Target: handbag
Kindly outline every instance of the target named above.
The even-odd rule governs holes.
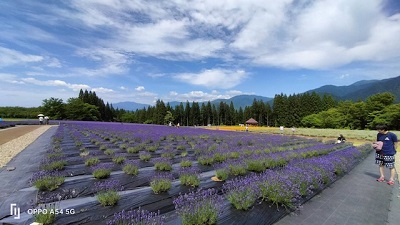
[[[374,151],[378,151],[377,152],[382,150],[383,144],[383,142],[381,141],[375,141],[377,142],[373,142],[372,147],[376,150]]]

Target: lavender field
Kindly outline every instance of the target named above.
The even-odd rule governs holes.
[[[370,151],[365,147],[355,147],[349,144],[322,143],[315,140],[292,136],[258,134],[242,132],[219,131],[191,128],[130,124],[87,122],[68,122],[60,125],[41,164],[40,171],[35,172],[30,183],[38,189],[37,202],[41,208],[54,208],[73,209],[74,215],[60,214],[50,220],[56,224],[257,224],[272,224],[301,205],[352,169]],[[36,220],[42,219],[37,215]]]

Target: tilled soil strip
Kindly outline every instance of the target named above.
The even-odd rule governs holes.
[[[4,130],[0,130],[0,167],[4,166],[14,157],[24,149],[52,126],[28,125],[30,126],[20,126],[13,128],[9,128]]]

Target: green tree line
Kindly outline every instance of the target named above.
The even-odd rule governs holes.
[[[132,111],[128,111],[121,109],[114,109],[111,104],[106,103],[93,92],[80,90],[78,97],[68,99],[65,104],[62,99],[52,98],[43,100],[42,106],[35,108],[11,107],[0,107],[0,117],[15,118],[36,118],[38,113],[43,113],[53,119],[64,120],[105,121],[115,121],[135,123],[158,124],[179,124],[183,126],[227,125],[233,125],[242,124],[251,117],[257,120],[260,126],[310,127],[321,128],[373,129],[377,124],[386,123],[393,129],[400,129],[400,104],[394,104],[395,96],[388,92],[372,95],[364,101],[342,101],[338,102],[330,95],[319,95],[314,92],[310,93],[287,95],[282,93],[275,95],[272,105],[259,100],[254,99],[252,105],[235,109],[233,102],[228,103],[222,102],[213,105],[210,101],[201,103],[185,101],[173,107],[161,100],[157,100],[155,105]]]
[[[273,106],[260,100],[254,99],[251,106],[247,106],[244,108],[235,109],[233,102],[228,103],[222,102],[216,105],[209,101],[206,103],[190,102],[182,103],[172,108],[169,103],[165,104],[162,100],[157,100],[156,104],[143,109],[139,109],[134,112],[125,112],[120,119],[124,122],[141,123],[164,124],[173,123],[188,126],[198,125],[203,126],[210,124],[213,125],[233,125],[242,124],[251,117],[257,120],[260,126],[301,126],[302,118],[305,116],[323,111],[335,106],[336,104],[335,100],[329,95],[320,96],[315,93],[306,93],[302,94],[296,94],[288,96],[284,94],[276,95],[273,102]]]
[[[69,120],[92,121],[113,121],[118,120],[117,116],[126,112],[122,110],[114,109],[113,106],[108,103],[105,104],[103,100],[97,96],[95,92],[93,92],[81,89],[77,98],[69,98],[66,103],[61,99],[52,97],[48,99],[44,99],[41,106],[29,108],[19,107],[0,107],[0,117],[5,118],[18,118],[33,119],[37,118],[37,115],[41,113],[49,117],[53,120]]]
[[[323,111],[306,116],[302,120],[302,126],[306,127],[325,128],[331,128],[364,129],[375,129],[377,124],[385,124],[389,125],[391,129],[400,129],[400,104],[394,104],[395,100],[395,96],[391,93],[385,92],[370,96],[366,101],[359,101],[355,102],[349,101],[342,101],[336,106]]]

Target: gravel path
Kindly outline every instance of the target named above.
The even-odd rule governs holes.
[[[19,153],[23,150],[45,132],[53,126],[42,126],[30,125],[28,126],[19,126],[14,128],[10,128],[0,131],[1,140],[0,145],[0,168],[3,167],[10,161]]]

